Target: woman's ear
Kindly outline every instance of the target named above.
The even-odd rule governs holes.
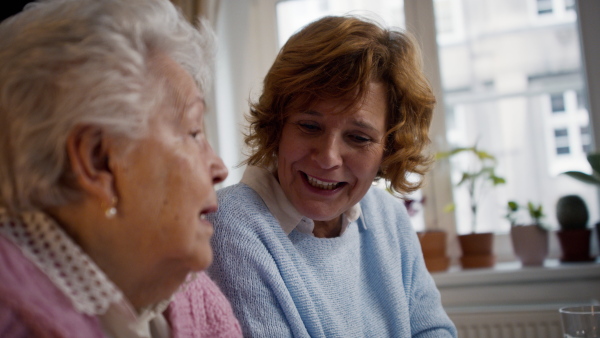
[[[106,138],[105,140],[106,135],[101,128],[93,126],[78,126],[73,129],[67,138],[66,146],[68,158],[72,172],[78,185],[86,194],[98,199],[102,205],[111,205],[116,197],[116,193],[114,185],[114,176],[109,166],[109,149]]]

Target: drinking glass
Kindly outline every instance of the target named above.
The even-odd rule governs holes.
[[[600,338],[600,305],[593,305],[589,306],[576,306],[564,307],[559,309],[563,331],[564,338]]]

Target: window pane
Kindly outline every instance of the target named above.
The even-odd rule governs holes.
[[[552,0],[538,0],[536,1],[537,5],[537,8],[538,14],[551,14],[553,11]]]
[[[581,137],[582,143],[582,149],[584,153],[589,153],[591,150],[591,137],[590,128],[589,124],[586,125],[580,128]]]
[[[578,194],[587,202],[590,213],[590,221],[598,219],[596,188],[560,174],[565,171],[576,170],[592,173],[585,157],[591,146],[589,131],[589,116],[581,92],[585,92],[580,59],[580,51],[576,15],[548,16],[542,26],[530,13],[531,5],[539,11],[551,11],[553,1],[435,0],[436,22],[440,19],[442,27],[447,26],[447,18],[462,12],[461,28],[464,33],[460,39],[447,39],[445,30],[438,30],[438,42],[446,118],[448,143],[452,146],[465,147],[475,145],[497,157],[497,175],[506,178],[506,184],[490,189],[480,198],[477,220],[477,231],[507,232],[511,226],[503,216],[507,202],[511,199],[523,204],[529,201],[543,204],[547,223],[556,228],[555,205],[559,197],[568,194]],[[471,216],[466,189],[454,187],[458,233],[469,232]],[[467,160],[451,160],[453,180],[456,184],[469,164]]]
[[[552,112],[564,112],[565,110],[564,96],[562,92],[557,94],[551,94],[551,100]]]
[[[390,26],[399,27],[404,28],[404,11],[403,0],[396,0],[392,1],[386,0],[287,0],[278,2],[276,7],[277,13],[278,34],[280,46],[284,44],[291,35],[307,24],[321,17],[328,15],[339,15],[352,14],[367,17]]]
[[[568,10],[575,10],[575,0],[565,0],[565,9]]]
[[[565,127],[561,129],[555,129],[554,134],[555,134],[556,154],[558,155],[569,154],[570,152],[569,142],[568,131]]]

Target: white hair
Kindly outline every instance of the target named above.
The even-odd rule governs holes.
[[[184,68],[195,80],[201,91],[207,92],[212,70],[214,36],[208,25],[200,23],[199,28],[194,28],[168,0],[41,0],[26,7],[24,11],[0,23],[0,205],[16,212],[63,204],[80,196],[68,178],[69,168],[66,152],[66,140],[70,131],[77,125],[93,125],[101,127],[106,133],[133,138],[144,133],[148,119],[153,112],[160,89],[154,82],[148,67],[152,55],[162,54],[168,56]]]

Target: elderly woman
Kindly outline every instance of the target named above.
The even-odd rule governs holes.
[[[52,0],[33,4],[23,12],[0,23],[0,202],[0,337],[106,337],[240,336],[241,331],[228,302],[206,275],[193,273],[204,270],[213,260],[209,241],[214,229],[205,216],[218,208],[213,185],[226,178],[227,170],[208,144],[203,130],[204,98],[212,55],[212,32],[195,30],[167,0]],[[195,280],[188,291],[196,296],[193,304],[185,292],[174,295],[186,280]],[[167,308],[173,296],[178,300],[177,305]]]
[[[424,155],[435,99],[421,69],[417,44],[407,35],[355,17],[325,17],[309,25],[290,38],[280,52],[264,80],[264,90],[258,101],[251,106],[250,129],[245,142],[253,149],[241,183],[218,191],[219,211],[209,217],[216,227],[213,242],[215,260],[208,271],[229,299],[246,336],[262,337],[455,337],[455,328],[443,310],[438,291],[424,264],[418,240],[403,204],[383,189],[371,186],[375,179],[384,178],[397,193],[407,193],[418,188],[421,183],[407,180],[408,173],[425,174],[430,158]]]

